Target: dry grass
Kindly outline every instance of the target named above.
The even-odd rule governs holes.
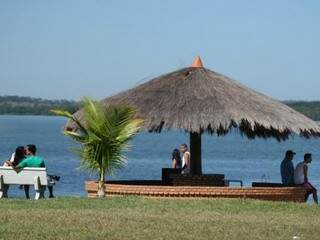
[[[113,197],[106,200],[81,198],[60,198],[52,200],[31,201],[18,199],[14,200],[0,200],[0,239],[130,239],[293,239],[293,236],[297,236],[301,239],[320,239],[320,207],[302,204],[282,203],[276,203],[248,200],[204,199],[150,199],[139,197]]]
[[[159,132],[163,129],[183,129],[189,132],[198,132],[207,131],[211,133],[225,134],[231,129],[236,128],[243,134],[251,138],[258,137],[265,138],[272,137],[279,140],[283,140],[293,133],[300,134],[306,137],[315,136],[320,136],[320,128],[315,122],[282,103],[246,87],[239,83],[223,75],[205,68],[198,68],[188,67],[154,78],[147,82],[128,90],[107,98],[102,101],[107,105],[130,105],[138,110],[138,117],[144,119],[144,128],[149,131],[155,132]],[[75,115],[80,121],[84,121],[83,111],[79,110]],[[75,128],[75,125],[70,122],[66,128]]]

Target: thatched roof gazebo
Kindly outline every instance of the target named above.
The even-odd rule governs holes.
[[[150,132],[160,132],[164,129],[183,129],[190,133],[191,172],[195,174],[201,174],[201,135],[205,132],[212,134],[224,135],[232,129],[238,129],[240,133],[250,138],[275,138],[280,141],[286,139],[291,135],[296,134],[306,137],[320,137],[320,126],[310,119],[280,102],[246,87],[223,75],[203,67],[201,60],[198,56],[191,66],[155,78],[138,86],[102,100],[106,105],[127,104],[137,108],[138,116],[144,119],[144,128]],[[82,116],[81,110],[74,114],[81,120]],[[68,127],[72,127],[71,122]]]

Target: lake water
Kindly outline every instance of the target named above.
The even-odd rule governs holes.
[[[262,139],[250,140],[235,133],[222,137],[204,135],[202,144],[203,152],[203,173],[224,173],[228,179],[242,179],[245,185],[250,186],[252,181],[280,181],[279,165],[286,150],[291,149],[297,152],[294,163],[301,161],[305,152],[312,152],[314,160],[310,166],[309,175],[310,180],[319,190],[320,186],[320,139],[303,139],[296,136],[284,142],[280,143],[272,139],[266,140]],[[65,118],[41,116],[0,116],[0,162],[4,161],[10,157],[16,146],[32,143],[37,145],[39,155],[44,158],[49,174],[61,175],[61,179],[57,184],[54,191],[57,196],[70,195],[85,196],[84,181],[90,179],[96,179],[96,175],[91,175],[79,169],[79,159],[69,150],[76,145],[68,138],[61,134],[61,129],[66,122]],[[128,154],[128,162],[127,166],[115,174],[111,179],[161,179],[161,168],[170,166],[171,162],[170,157],[171,151],[181,143],[188,143],[189,135],[180,131],[168,131],[160,134],[141,133],[136,136],[132,143],[133,147]],[[23,192],[16,187],[11,187],[9,195],[23,197]]]

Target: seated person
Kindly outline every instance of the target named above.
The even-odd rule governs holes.
[[[4,166],[14,166],[18,165],[21,161],[25,159],[25,151],[23,146],[18,146],[15,151],[12,155],[10,159],[10,160],[5,161]]]
[[[35,155],[37,150],[35,145],[31,144],[30,144],[25,147],[25,153],[27,157],[23,160],[17,165],[16,166],[12,165],[11,165],[14,169],[18,170],[22,169],[26,167],[44,168],[45,166],[43,159]],[[26,198],[30,198],[29,195],[29,185],[24,185],[25,195],[26,193]]]
[[[44,168],[45,166],[43,159],[38,156],[36,156],[36,152],[37,150],[35,145],[31,144],[30,144],[25,147],[25,153],[27,157],[23,160],[17,165],[13,168],[20,169],[27,167],[35,167]]]
[[[25,151],[23,146],[18,146],[13,154],[12,154],[10,159],[6,161],[5,162],[3,166],[5,166],[9,167],[9,166],[13,167],[18,165],[21,161],[25,159]],[[9,184],[7,187],[9,188]],[[22,187],[21,185],[20,187]]]
[[[313,195],[313,199],[316,204],[318,204],[317,190],[316,189],[309,181],[308,176],[308,163],[309,165],[312,161],[312,154],[310,153],[306,153],[304,156],[304,161],[301,162],[297,164],[296,169],[295,167],[294,178],[295,184],[302,186],[305,188],[306,188],[307,192],[305,198],[306,202],[308,198],[311,193]]]
[[[296,153],[291,150],[287,150],[289,151],[286,151],[285,157],[281,163],[280,167],[282,183],[284,185],[291,186],[289,185],[294,185],[294,166],[292,161],[294,156]]]

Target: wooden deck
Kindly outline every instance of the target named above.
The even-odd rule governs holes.
[[[306,190],[300,187],[227,187],[205,186],[168,186],[162,185],[162,181],[145,181],[120,181],[108,182],[105,186],[107,195],[132,195],[154,197],[187,197],[210,198],[235,198],[252,199],[276,201],[304,202],[305,198]],[[98,183],[93,181],[86,181],[86,188],[89,197],[97,197]]]

